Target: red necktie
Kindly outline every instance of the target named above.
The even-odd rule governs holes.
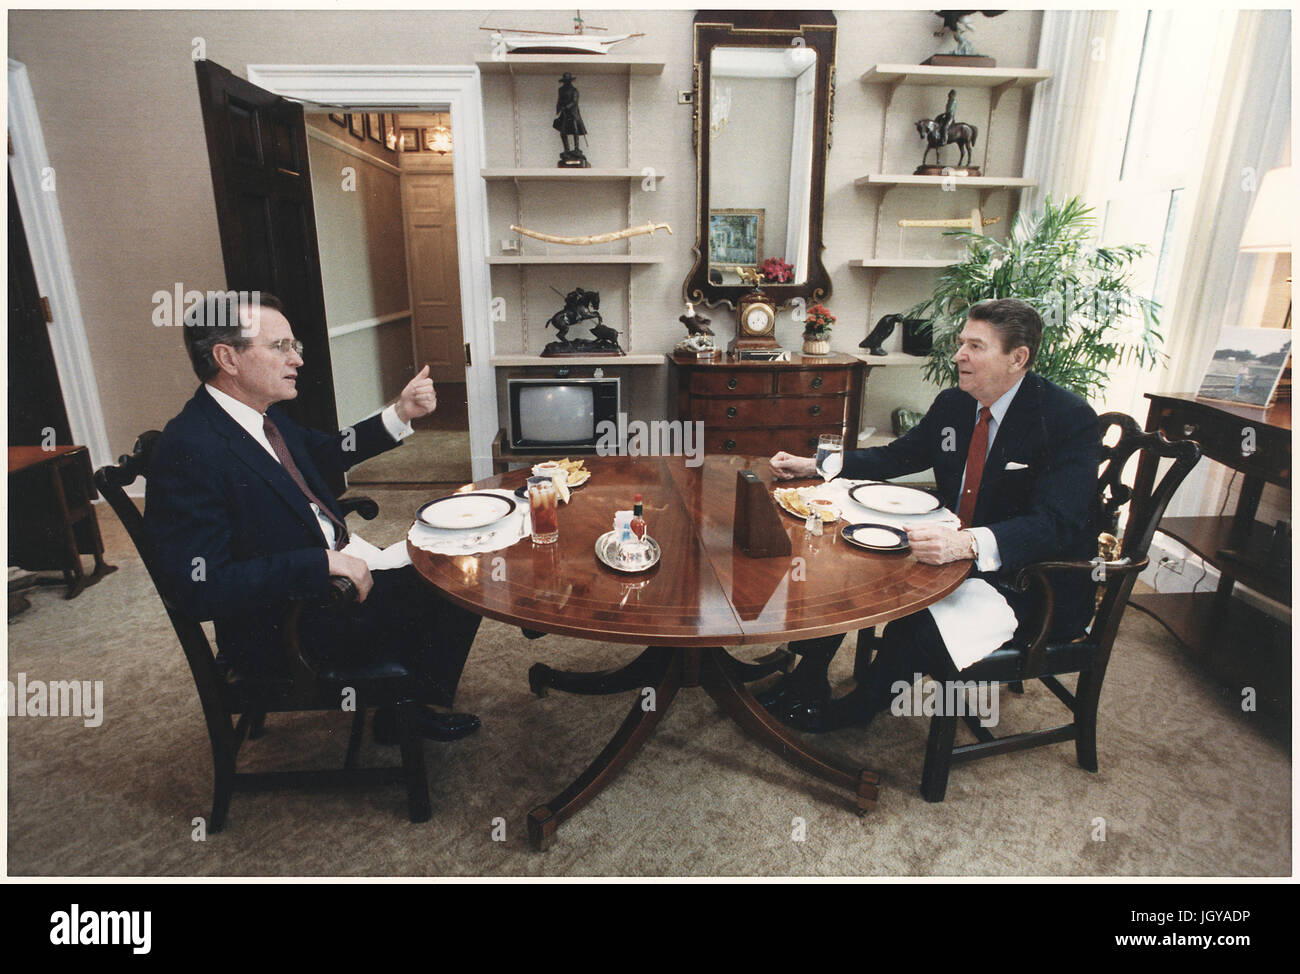
[[[987,454],[989,441],[989,428],[992,417],[991,409],[982,406],[971,439],[965,470],[964,486],[959,505],[958,515],[963,527],[971,526]]]
[[[320,501],[307,485],[300,470],[294,461],[280,432],[269,416],[264,416],[264,432],[282,466],[309,501],[334,525],[336,534],[335,545],[336,550],[342,549],[348,541],[348,532],[345,524],[335,516],[325,504]]]

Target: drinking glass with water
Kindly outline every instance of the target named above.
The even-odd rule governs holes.
[[[819,438],[816,459],[816,471],[827,482],[839,474],[843,466],[843,439],[841,435],[835,434],[822,434]]]

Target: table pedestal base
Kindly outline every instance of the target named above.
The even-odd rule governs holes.
[[[754,739],[792,765],[848,790],[855,800],[855,810],[860,816],[873,808],[879,796],[879,776],[870,770],[855,768],[808,748],[801,739],[768,714],[753,697],[743,683],[772,670],[736,661],[722,647],[679,649],[651,647],[622,669],[593,673],[578,673],[554,670],[539,664],[529,669],[530,688],[541,696],[548,687],[574,693],[600,695],[642,689],[618,731],[588,768],[555,798],[530,810],[527,821],[530,844],[539,851],[551,846],[559,827],[607,786],[640,749],[682,687],[702,687],[726,714]]]

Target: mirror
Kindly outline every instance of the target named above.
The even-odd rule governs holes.
[[[732,305],[754,285],[743,278],[758,273],[761,288],[783,307],[798,297],[817,302],[830,294],[830,281],[821,260],[825,167],[831,129],[836,21],[829,12],[768,11],[748,12],[700,12],[695,21],[694,84],[694,137],[697,156],[697,234],[695,262],[683,288],[686,300],[711,306]]]

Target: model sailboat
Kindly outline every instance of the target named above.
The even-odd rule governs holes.
[[[645,36],[639,33],[588,35],[586,31],[605,31],[606,29],[585,24],[579,12],[574,19],[575,27],[573,32],[564,32],[486,27],[479,28],[490,31],[494,50],[499,50],[509,54],[606,54],[614,45],[635,37]]]

